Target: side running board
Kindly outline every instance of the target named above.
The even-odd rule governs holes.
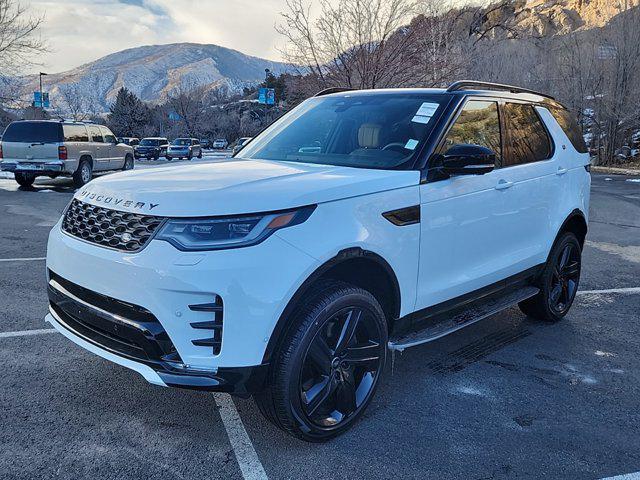
[[[458,311],[450,315],[444,315],[443,319],[432,324],[421,330],[412,332],[390,339],[388,346],[392,352],[396,351],[401,352],[408,348],[426,343],[431,342],[518,304],[522,301],[532,297],[539,293],[539,289],[532,286],[525,286],[501,296],[492,296],[488,299],[483,299],[476,302],[462,311]]]

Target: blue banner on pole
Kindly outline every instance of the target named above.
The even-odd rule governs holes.
[[[50,106],[49,93],[47,92],[43,92],[41,96],[41,92],[37,91],[35,92],[34,93],[34,100],[33,105],[34,107],[43,108],[49,108]]]
[[[259,91],[258,100],[260,104],[273,105],[275,104],[275,90],[268,88],[260,88]]]

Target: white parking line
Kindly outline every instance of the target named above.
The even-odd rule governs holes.
[[[38,261],[42,261],[46,260],[46,257],[36,257],[32,258],[14,258],[0,259],[0,263],[3,262],[19,262]]]
[[[627,288],[619,288],[599,290],[582,290],[577,293],[579,294],[614,294],[618,293],[625,294],[631,294],[640,293],[640,287],[631,287]]]
[[[602,480],[640,480],[640,472],[633,472],[635,473],[630,473],[628,474],[611,477],[609,477],[601,479]]]
[[[35,329],[31,330],[18,331],[8,332],[0,332],[0,338],[10,338],[15,337],[32,336],[36,335],[47,334],[56,332],[56,329]]]
[[[267,475],[242,422],[231,396],[227,394],[220,394],[216,393],[214,395],[224,425],[243,477],[246,480],[264,480],[268,479]]]

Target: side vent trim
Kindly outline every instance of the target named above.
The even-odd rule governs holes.
[[[384,218],[385,218],[393,224],[397,226],[406,226],[415,224],[420,223],[420,205],[415,205],[399,209],[390,211],[382,214]]]

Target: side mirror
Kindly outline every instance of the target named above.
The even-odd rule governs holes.
[[[496,155],[491,149],[479,145],[471,144],[457,144],[449,148],[441,158],[441,164],[439,168],[442,174],[451,175],[481,175],[490,172],[495,169]]]

